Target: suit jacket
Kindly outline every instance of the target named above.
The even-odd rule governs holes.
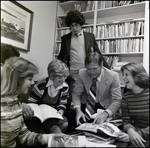
[[[64,62],[68,65],[69,68],[70,64],[69,66],[70,54],[70,48],[71,40],[72,32],[69,33],[63,36],[62,36],[61,40],[62,39],[60,52],[58,56],[58,59],[62,60]],[[91,52],[91,47],[93,47],[94,51],[96,51],[100,54],[103,61],[103,65],[108,68],[109,68],[109,67],[106,61],[102,55],[102,53],[100,51],[96,42],[94,34],[92,33],[85,32],[83,31],[84,38],[85,42],[85,49],[86,55]]]
[[[120,82],[118,73],[110,70],[104,67],[103,66],[103,71],[100,82],[98,81],[99,83],[97,88],[96,97],[97,98],[99,103],[108,111],[109,115],[110,116],[115,115],[115,114],[120,107],[122,98],[121,91]],[[75,87],[72,94],[72,100],[71,104],[72,106],[77,105],[81,106],[81,103],[85,104],[86,102],[87,96],[90,89],[92,83],[92,79],[87,72],[87,70],[85,69],[81,69],[79,72],[79,77],[76,83],[75,82]]]

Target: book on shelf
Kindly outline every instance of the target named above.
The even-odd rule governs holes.
[[[86,145],[87,141],[85,136],[84,135],[80,136],[66,135],[65,134],[59,135],[53,134],[53,135],[49,137],[48,143],[48,147],[86,147]]]
[[[100,124],[86,123],[84,123],[80,125],[77,127],[76,126],[76,130],[91,132],[96,133],[100,132],[98,133],[103,133],[104,135],[104,133],[109,136],[114,137],[118,137],[119,132],[120,134],[120,129],[116,126],[113,124],[109,122],[104,122]]]
[[[44,104],[39,105],[34,103],[28,103],[28,104],[34,111],[34,117],[38,118],[42,123],[46,120],[52,118],[63,119],[62,115],[58,113],[56,109],[48,105]]]
[[[112,7],[112,1],[105,1],[105,8],[107,8]]]
[[[112,70],[120,71],[121,67],[124,65],[129,63],[130,62],[122,61],[120,62],[116,62],[115,66],[113,66]]]
[[[102,25],[103,24],[98,24],[97,28],[96,26],[97,32],[96,37],[99,38],[117,37],[132,36],[142,35],[144,34],[143,29],[144,31],[144,24],[143,26],[144,21],[139,21],[141,20],[136,21],[132,22],[129,21],[133,19],[134,18],[129,18],[122,20],[118,21],[118,23],[117,24],[113,24],[114,23],[112,20],[112,24],[109,24],[106,23]]]

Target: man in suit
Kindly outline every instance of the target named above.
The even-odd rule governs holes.
[[[83,14],[76,10],[72,11],[69,11],[65,19],[66,23],[67,26],[70,27],[71,32],[67,34],[62,37],[61,48],[60,52],[57,58],[61,60],[67,64],[69,68],[70,74],[68,78],[67,77],[67,82],[69,85],[69,91],[70,97],[68,101],[67,110],[67,115],[69,124],[68,128],[70,128],[74,127],[73,122],[74,124],[74,116],[75,114],[73,110],[70,110],[70,105],[72,98],[71,98],[73,87],[74,89],[74,84],[78,77],[79,70],[83,68],[85,68],[84,60],[87,54],[91,52],[92,51],[97,51],[100,55],[103,60],[104,66],[108,68],[110,67],[108,65],[101,53],[96,42],[95,37],[93,33],[84,32],[81,27],[85,23],[85,19],[83,15]],[[72,130],[69,130],[68,134],[69,132]]]
[[[121,97],[122,99],[121,93],[120,82],[118,73],[110,70],[109,69],[104,67],[103,64],[102,60],[97,52],[93,52],[89,54],[88,54],[85,59],[85,64],[86,68],[80,70],[79,73],[79,77],[76,82],[73,90],[71,106],[72,106],[76,113],[76,121],[77,125],[80,125],[82,121],[87,122],[91,122],[98,124],[104,122],[109,117],[115,117],[116,113],[120,108],[121,102]],[[92,84],[92,79],[96,78],[96,87],[95,98],[94,103],[89,96],[90,94],[89,95],[90,88]],[[98,114],[97,115],[94,120],[94,121],[90,119],[86,118],[91,116],[97,112],[97,109],[103,109],[103,112]],[[85,111],[81,110],[81,104],[85,104]],[[90,109],[88,113],[87,111],[89,105],[92,109],[93,113],[92,114]],[[84,93],[84,98],[83,96]]]

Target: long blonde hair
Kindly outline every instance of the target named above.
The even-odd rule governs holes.
[[[1,96],[10,95],[14,95],[19,87],[19,81],[23,81],[24,79],[25,78],[29,76],[33,76],[38,73],[38,68],[32,63],[20,57],[10,57],[5,63],[2,70],[1,75]]]

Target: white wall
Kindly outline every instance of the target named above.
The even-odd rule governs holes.
[[[57,1],[17,1],[21,4],[29,9],[34,12],[33,21],[32,31],[31,38],[30,50],[28,53],[20,52],[20,56],[32,62],[39,67],[39,74],[35,75],[34,80],[38,80],[43,77],[47,76],[47,67],[48,63],[52,60],[53,56],[54,39],[55,29],[56,11],[57,5]]]
[[[146,5],[145,16],[145,31],[144,29],[145,33],[144,40],[145,41],[144,48],[144,53],[143,57],[144,61],[143,59],[143,64],[148,74],[149,74],[149,1],[146,1]]]

